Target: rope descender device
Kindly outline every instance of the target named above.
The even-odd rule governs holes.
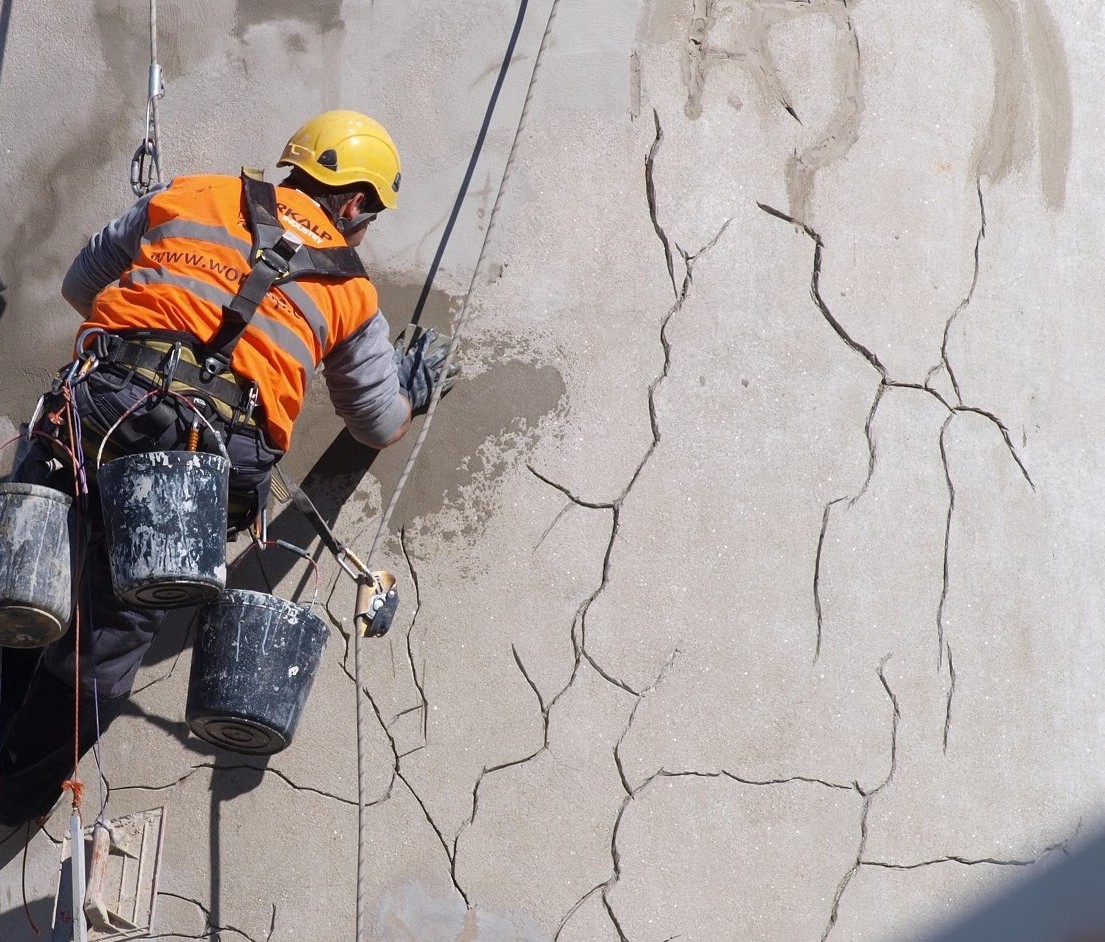
[[[376,571],[367,574],[363,574],[357,578],[357,592],[354,619],[355,629],[361,632],[362,636],[379,637],[384,635],[389,629],[398,609],[399,599],[394,575],[386,571]]]

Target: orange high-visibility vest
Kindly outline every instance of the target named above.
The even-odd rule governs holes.
[[[223,319],[222,307],[231,301],[251,269],[252,236],[244,214],[242,181],[234,177],[207,175],[177,177],[166,190],[155,193],[148,202],[148,224],[135,259],[116,282],[105,288],[93,301],[92,314],[82,327],[100,327],[110,332],[139,329],[187,332],[206,344],[215,335]],[[270,289],[233,352],[230,365],[237,377],[257,383],[265,430],[276,447],[286,451],[309,382],[324,356],[378,313],[378,300],[375,288],[365,276],[340,279],[306,275]],[[324,248],[346,245],[344,238],[317,203],[296,189],[276,187],[277,208],[281,223],[309,246]]]

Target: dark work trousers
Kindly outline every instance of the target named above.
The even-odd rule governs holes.
[[[80,613],[79,636],[72,626],[62,638],[41,649],[0,648],[0,824],[14,826],[48,813],[60,796],[63,783],[74,772],[74,754],[84,755],[122,710],[128,698],[139,667],[164,617],[165,611],[131,608],[114,597],[93,462],[88,462],[89,492],[86,508],[73,514],[74,557],[80,570],[75,581],[75,601]],[[267,499],[271,467],[280,456],[254,427],[248,426],[227,434],[224,442],[231,461],[231,505],[262,507]],[[160,403],[153,397],[136,412],[130,429],[120,439],[128,453],[184,448],[191,423],[187,408]],[[148,391],[143,387],[119,383],[118,378],[95,372],[74,387],[74,400],[84,425],[102,432]],[[72,495],[75,488],[70,468],[59,467],[47,444],[34,437],[13,468],[12,480],[52,487]],[[79,729],[74,736],[74,681],[79,658]],[[246,512],[238,522],[244,524],[253,512]]]

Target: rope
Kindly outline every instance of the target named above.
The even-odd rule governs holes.
[[[154,145],[153,164],[157,183],[163,182],[163,174],[161,162],[161,139],[159,126],[157,100],[165,93],[158,59],[157,40],[157,0],[150,0],[150,38],[151,58],[148,88],[148,104],[149,114],[148,123]]]
[[[150,62],[148,78],[144,136],[132,158],[130,170],[130,185],[135,195],[140,197],[148,193],[155,184],[163,182],[157,100],[165,94],[161,67],[157,61],[157,11],[156,0],[150,0]]]
[[[481,153],[502,86],[504,82],[524,17],[528,0],[521,0],[518,16],[507,49],[506,53],[490,98],[480,130],[456,199],[411,318],[411,323],[417,325],[447,245],[467,194],[477,162]]]
[[[470,298],[482,269],[486,252],[512,168],[518,143],[527,120],[536,78],[543,55],[547,47],[559,0],[553,0],[530,78],[525,100],[478,257],[437,382],[434,386],[425,419],[387,507],[382,517],[368,556],[369,561],[376,558],[401,495],[429,432],[442,391],[440,379],[448,375],[466,319]],[[364,784],[367,777],[365,766],[368,754],[367,731],[362,700],[362,632],[354,625],[356,713],[358,740],[358,837],[356,941],[363,942],[366,922],[367,853]],[[499,75],[453,212],[434,260],[434,265],[418,303],[417,316],[428,293],[432,279],[471,179],[473,170],[488,129],[496,101],[510,64],[526,11],[527,0],[521,0],[517,17]]]

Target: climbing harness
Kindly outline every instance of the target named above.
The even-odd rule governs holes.
[[[284,228],[278,218],[275,188],[243,168],[242,178],[248,220],[252,237],[252,267],[233,298],[223,309],[223,321],[215,335],[205,346],[203,366],[213,376],[228,369],[233,350],[244,333],[262,300],[271,288],[308,275],[337,279],[368,276],[355,249],[348,246],[316,248],[306,245],[300,237]]]
[[[144,135],[132,158],[130,170],[130,185],[135,195],[140,197],[148,193],[156,183],[162,182],[161,143],[157,107],[158,100],[164,96],[165,90],[162,69],[157,60],[157,9],[156,0],[150,0],[150,36],[151,58],[148,73],[148,77]]]
[[[226,431],[259,424],[261,409],[257,384],[240,381],[229,367],[235,349],[269,290],[307,275],[338,280],[368,276],[356,252],[347,246],[320,248],[308,247],[295,233],[284,230],[277,215],[275,188],[243,171],[246,215],[251,234],[251,266],[233,298],[223,307],[223,319],[214,336],[204,344],[189,334],[150,330],[126,330],[110,334],[96,327],[84,331],[77,340],[78,357],[58,382],[70,381],[95,369],[106,370],[120,385],[134,383],[149,390],[184,395],[194,408],[204,411],[203,419]]]

